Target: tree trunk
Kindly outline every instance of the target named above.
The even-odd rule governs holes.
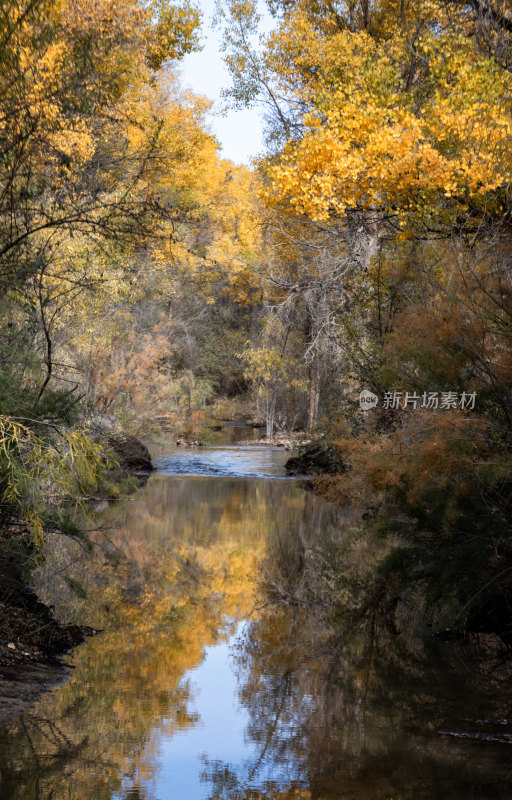
[[[51,322],[48,324],[45,312],[45,306],[42,291],[43,283],[44,269],[42,269],[39,278],[38,294],[40,313],[43,332],[45,339],[45,347],[46,351],[45,360],[47,374],[39,391],[36,401],[36,406],[40,401],[46,388],[52,377],[53,369],[52,341],[50,335],[50,326]]]
[[[320,378],[319,359],[316,353],[308,367],[309,377],[308,404],[308,409],[307,430],[309,433],[313,429],[317,422],[320,392]]]
[[[266,438],[272,438],[274,430],[274,424],[276,401],[276,396],[275,391],[273,391],[267,395],[266,410]]]

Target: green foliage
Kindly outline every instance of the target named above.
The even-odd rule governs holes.
[[[49,514],[48,510],[66,502],[80,505],[82,496],[96,490],[103,467],[101,447],[79,429],[71,431],[61,427],[40,423],[36,426],[44,432],[37,434],[24,423],[2,415],[0,419],[0,506],[4,519],[13,519],[24,525],[36,546],[43,547],[45,527],[48,523],[59,526],[64,531],[70,532],[69,522],[62,517]]]

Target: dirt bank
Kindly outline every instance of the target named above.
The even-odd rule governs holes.
[[[301,450],[298,455],[292,457],[286,462],[285,467],[286,472],[290,475],[301,476],[310,475],[333,474],[344,472],[346,468],[339,450],[332,445],[319,442],[312,442],[305,445]]]
[[[118,462],[122,470],[133,474],[137,474],[141,473],[146,474],[153,471],[153,467],[150,454],[147,448],[141,441],[134,437],[126,434],[120,434],[117,433],[107,436],[107,442]]]
[[[18,542],[18,558],[0,556],[0,569],[2,579],[0,590],[0,721],[25,710],[35,701],[41,692],[64,679],[67,673],[59,657],[97,631],[85,626],[61,626],[53,617],[49,608],[41,603],[36,596],[26,585],[25,579],[26,573],[20,560],[20,547]],[[26,557],[30,558],[30,551],[26,548]]]

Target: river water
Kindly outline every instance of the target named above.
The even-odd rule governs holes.
[[[304,553],[351,535],[351,516],[303,490],[299,481],[285,478],[283,450],[237,445],[237,430],[206,449],[186,450],[159,445],[155,450],[156,471],[143,489],[127,500],[98,506],[84,522],[94,543],[93,552],[56,536],[50,541],[46,562],[37,576],[38,591],[62,620],[84,622],[102,631],[66,657],[71,677],[42,696],[30,712],[0,728],[0,799],[7,800],[285,800],[512,798],[512,712],[510,691],[492,645],[449,643],[382,630],[375,619],[356,626],[330,619],[308,599],[308,585],[300,583]]]

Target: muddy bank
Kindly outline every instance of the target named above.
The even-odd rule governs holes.
[[[26,573],[17,559],[0,556],[0,571],[2,575],[0,590],[0,721],[24,710],[34,702],[41,692],[64,679],[67,673],[60,656],[85,640],[87,636],[95,633],[94,629],[79,625],[62,626],[55,620],[49,608],[40,602],[36,596],[25,584]],[[26,557],[31,557],[27,548]]]

